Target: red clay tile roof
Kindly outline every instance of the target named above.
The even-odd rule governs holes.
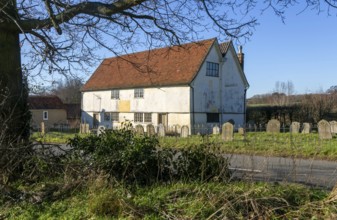
[[[29,97],[28,98],[29,108],[32,109],[64,109],[64,107],[63,103],[59,97],[55,96],[31,96]]]
[[[105,59],[96,70],[86,84],[82,87],[81,91],[87,91],[113,89],[159,86],[180,85],[189,84],[194,78],[216,39],[215,38],[194,43],[185,44],[180,46],[175,46],[147,51],[111,58]]]

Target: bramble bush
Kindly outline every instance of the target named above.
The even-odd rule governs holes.
[[[77,158],[77,161],[87,168],[94,169],[95,171],[108,173],[112,178],[125,183],[136,183],[141,185],[154,183],[160,181],[174,181],[183,180],[187,181],[191,180],[206,181],[212,180],[221,181],[227,181],[229,176],[228,163],[228,159],[222,156],[220,150],[214,147],[205,145],[196,146],[185,149],[160,148],[157,137],[138,135],[133,132],[131,124],[126,124],[121,130],[107,130],[98,136],[92,135],[85,137],[76,136],[75,138],[69,140],[69,144],[73,150],[72,158]]]

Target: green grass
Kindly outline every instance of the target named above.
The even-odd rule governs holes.
[[[67,143],[68,139],[73,138],[77,135],[84,136],[87,134],[72,133],[60,132],[49,132],[45,134],[41,134],[40,132],[34,132],[30,137],[32,141],[35,141],[45,143],[49,143],[62,144]]]
[[[200,136],[192,136],[189,138],[182,138],[166,137],[160,139],[160,145],[163,147],[168,147],[181,148],[194,146],[200,144],[217,146],[222,149],[225,153],[252,154],[256,155],[292,157],[337,160],[337,138],[335,137],[330,140],[320,140],[317,133],[305,134],[298,134],[284,133],[274,134],[263,132],[248,132],[245,137],[236,133],[234,136],[234,140],[229,142],[223,142],[220,135]]]
[[[190,183],[180,183],[162,184],[142,188],[135,186],[126,188],[119,185],[104,184],[92,185],[73,192],[72,196],[52,202],[53,201],[36,204],[25,202],[13,204],[3,203],[0,209],[0,218],[7,219],[259,219],[263,217],[267,219],[332,219],[337,216],[337,200],[329,200],[329,192],[316,189],[310,189],[300,185],[292,184],[278,184],[235,182],[227,184],[194,182]]]

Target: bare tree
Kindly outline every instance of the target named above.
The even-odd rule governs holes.
[[[54,95],[58,96],[63,102],[63,103],[70,104],[77,104],[81,103],[81,94],[80,90],[83,85],[83,83],[81,79],[77,78],[70,78],[65,81],[62,81],[58,82],[56,86],[52,89],[51,93]]]
[[[45,72],[52,74],[59,73],[65,75],[71,74],[73,70],[84,69],[92,64],[97,55],[94,49],[105,48],[117,54],[128,51],[140,45],[146,44],[154,47],[180,43],[186,41],[190,41],[198,38],[198,33],[213,29],[221,35],[231,39],[250,37],[252,28],[256,23],[256,19],[249,16],[249,12],[257,6],[257,1],[251,0],[160,0],[103,0],[95,1],[73,0],[0,0],[0,79],[1,97],[8,97],[6,104],[1,110],[1,117],[5,119],[14,114],[8,134],[15,136],[27,136],[25,131],[28,126],[27,122],[25,94],[23,80],[23,72],[26,73],[33,69],[39,74]],[[271,9],[282,18],[287,7],[298,2],[294,0],[275,1],[269,0],[263,2],[263,10]],[[321,9],[321,1],[306,0],[306,7]],[[336,8],[336,1],[324,1],[329,8]],[[21,66],[21,53],[28,61]]]

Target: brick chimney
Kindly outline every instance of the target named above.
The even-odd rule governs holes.
[[[242,51],[242,47],[240,44],[239,49],[239,51],[237,55],[238,57],[239,62],[241,66],[242,70],[244,70],[244,53]]]

